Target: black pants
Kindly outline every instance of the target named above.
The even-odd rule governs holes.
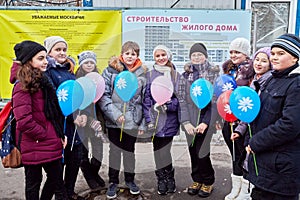
[[[252,189],[251,196],[252,200],[298,200],[299,198],[299,196],[297,195],[293,196],[289,196],[281,195],[273,193],[260,189],[256,187]]]
[[[157,137],[155,136],[153,140],[153,144],[154,156],[156,167],[157,170],[170,168],[171,165],[172,167],[172,160],[171,149],[173,138],[174,137]]]
[[[233,159],[233,153],[235,157],[235,160],[232,159],[233,173],[234,175],[238,176],[242,176],[243,174],[243,170],[240,164],[244,149],[244,137],[240,137],[236,140],[234,141],[234,145],[230,138],[231,136],[231,127],[229,122],[225,122],[222,130],[223,136],[226,143],[230,151],[232,157]],[[235,124],[233,127],[233,131],[236,126]],[[233,150],[233,144],[234,146],[234,153]]]
[[[114,183],[119,184],[119,177],[121,161],[121,156],[123,155],[124,174],[126,182],[130,182],[134,181],[135,172],[135,153],[134,155],[136,138],[133,133],[132,135],[132,130],[130,131],[131,133],[129,134],[129,131],[123,130],[122,140],[120,142],[120,137],[121,129],[117,128],[108,128],[108,137],[110,142],[109,157],[109,183]],[[137,136],[137,129],[136,131],[135,130]]]
[[[24,165],[25,171],[25,191],[26,199],[29,200],[40,200],[38,199],[47,200],[51,200],[54,194],[54,192],[63,188],[63,181],[61,176],[60,176],[62,172],[62,168],[61,159],[59,159],[54,161],[46,163],[35,165]],[[39,199],[39,193],[42,180],[42,170],[43,168],[47,175],[47,178],[42,190],[41,196]]]
[[[83,140],[83,144],[84,146],[82,150],[82,152],[81,171],[83,172],[83,175],[87,182],[89,183],[90,180],[94,180],[96,181],[98,177],[99,179],[99,174],[98,174],[100,169],[103,157],[103,143],[101,139],[97,137],[93,136],[94,137],[87,137]],[[89,156],[88,145],[89,138],[91,143],[92,156],[91,160],[89,160]]]
[[[193,145],[192,146],[192,141],[194,136],[186,134],[188,145],[189,143],[189,150],[191,161],[191,165],[192,171],[191,175],[194,182],[202,183],[206,185],[211,185],[214,183],[215,179],[214,173],[215,173],[211,162],[209,149],[210,147],[211,136],[212,134],[205,133],[203,134],[197,134],[194,141]]]
[[[82,155],[83,144],[81,143],[74,145],[72,151],[71,150],[71,144],[68,144],[65,149],[64,152],[64,160],[65,166],[64,181],[66,190],[69,197],[73,195],[74,193],[75,184],[77,179],[78,174],[81,161]]]

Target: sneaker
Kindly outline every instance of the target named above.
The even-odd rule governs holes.
[[[195,182],[193,184],[188,187],[188,194],[193,195],[194,195],[198,194],[202,185],[201,183]]]
[[[134,195],[141,193],[140,192],[140,190],[138,186],[132,181],[133,182],[125,182],[126,186],[130,189],[130,193]]]
[[[110,184],[107,191],[106,195],[108,199],[113,199],[117,197],[118,185],[114,183],[110,183]]]
[[[210,196],[211,193],[213,189],[213,185],[208,185],[202,184],[202,185],[198,194],[198,196],[199,196],[204,198]]]

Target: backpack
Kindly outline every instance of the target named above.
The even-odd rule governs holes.
[[[22,166],[21,159],[20,146],[21,136],[21,132],[19,136],[18,145],[16,142],[16,122],[13,111],[12,107],[12,103],[10,100],[4,107],[0,113],[0,132],[1,130],[0,137],[2,139],[0,147],[0,156],[2,160],[3,167],[6,168],[18,168]]]

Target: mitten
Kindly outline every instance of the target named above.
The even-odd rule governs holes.
[[[101,122],[97,120],[96,121],[95,119],[91,121],[90,126],[94,131],[98,132],[102,131],[102,129]]]

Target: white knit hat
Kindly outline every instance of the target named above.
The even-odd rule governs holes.
[[[153,58],[155,53],[157,50],[164,50],[167,54],[168,60],[172,61],[172,53],[170,49],[164,45],[159,45],[155,47],[153,51]]]
[[[229,47],[229,51],[237,51],[242,53],[248,56],[250,56],[250,44],[249,40],[248,40],[245,38],[237,38],[235,39],[231,42]]]
[[[85,51],[81,52],[78,56],[79,65],[81,66],[84,63],[90,61],[94,63],[96,66],[97,61],[96,58],[96,54],[94,52],[90,51]]]
[[[51,53],[50,52],[54,45],[58,43],[59,42],[64,42],[66,45],[67,47],[68,45],[64,38],[63,38],[59,36],[49,36],[51,37],[47,37],[44,41],[44,45],[47,50],[47,53]]]

